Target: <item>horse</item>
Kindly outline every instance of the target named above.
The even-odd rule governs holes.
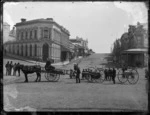
[[[25,81],[23,82],[28,82],[28,76],[26,75],[34,73],[35,72],[37,76],[37,80],[36,78],[35,82],[39,81],[40,83],[41,79],[41,66],[39,65],[20,65],[20,70],[24,73],[25,77]]]

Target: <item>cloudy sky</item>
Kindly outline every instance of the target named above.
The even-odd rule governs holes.
[[[41,18],[52,18],[58,23],[63,26],[70,31],[70,38],[74,38],[77,36],[81,37],[84,39],[88,39],[88,44],[89,48],[93,49],[96,53],[109,53],[113,43],[114,42],[116,38],[120,38],[122,34],[128,30],[128,25],[132,24],[133,25],[137,24],[138,21],[142,23],[147,23],[147,16],[148,18],[147,10],[143,2],[138,2],[85,2],[73,2],[75,3],[69,2],[16,2],[10,2],[4,4],[4,14],[3,18],[4,17],[3,21],[8,23],[11,25],[11,29],[16,23],[20,22],[21,17],[22,18],[26,18],[28,20],[36,19]]]

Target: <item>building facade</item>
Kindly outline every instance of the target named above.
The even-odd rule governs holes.
[[[70,34],[68,30],[61,26],[57,23],[51,18],[46,18],[48,19],[39,19],[28,21],[25,20],[27,19],[21,19],[21,22],[20,22],[15,25],[16,29],[16,41],[10,42],[5,43],[5,47],[7,47],[8,52],[13,54],[25,57],[28,57],[36,60],[40,60],[45,61],[49,58],[54,60],[54,62],[58,62],[66,60],[70,59],[69,58],[69,38]]]
[[[144,24],[138,22],[137,25],[129,25],[128,33],[123,34],[121,38],[122,46],[123,50],[124,50],[123,54],[125,55],[122,57],[128,65],[135,66],[147,66],[148,64],[148,50],[147,52],[148,48],[148,24],[144,23]]]
[[[77,37],[74,39],[70,39],[70,41],[73,45],[74,43],[75,48],[74,46],[74,50],[75,56],[79,57],[77,56],[86,56],[86,55],[88,52],[88,40],[85,40],[81,38]]]

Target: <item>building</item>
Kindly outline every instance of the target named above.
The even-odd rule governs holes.
[[[81,56],[86,56],[86,55],[88,52],[88,40],[85,40],[81,38],[77,37],[74,39],[70,39],[71,43],[74,44],[75,48],[74,50],[75,54],[75,56],[78,56],[76,57]]]
[[[69,55],[70,51],[69,46],[69,38],[70,34],[68,30],[67,30],[62,26],[57,23],[51,18],[46,18],[48,19],[37,19],[28,21],[25,19],[21,19],[21,22],[17,23],[16,22],[15,28],[16,26],[16,40],[12,42],[7,42],[4,44],[6,49],[9,53],[25,57],[31,58],[35,60],[38,60],[45,61],[49,58],[54,60],[54,62],[58,62],[62,61],[69,60]]]
[[[8,41],[15,41],[15,36],[14,35],[12,36],[10,28],[10,25],[8,23],[4,22],[3,25],[3,43],[4,43]]]
[[[123,57],[122,55],[123,61],[124,59],[127,64],[128,62],[128,65],[133,66],[147,66],[148,64],[148,24],[146,23],[143,24],[138,22],[137,25],[129,25],[128,33],[123,34],[123,37],[122,35],[121,40],[123,45],[122,46],[124,50],[122,53]]]

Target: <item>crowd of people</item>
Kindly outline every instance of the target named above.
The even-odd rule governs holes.
[[[104,70],[105,80],[109,81],[113,81],[114,85],[116,82],[115,83],[116,74],[116,69],[114,68],[108,68],[110,69],[107,68]],[[78,65],[79,64],[74,64],[74,71],[76,74],[75,73],[76,83],[80,83],[80,72],[81,74],[80,69]],[[84,76],[85,78],[83,71],[84,73],[84,69],[83,68],[82,75],[82,79],[84,79]]]
[[[20,76],[20,63],[18,62],[19,63],[14,63],[14,65],[12,61],[8,61],[6,65],[5,64],[6,72],[6,76],[16,76],[16,72],[18,72],[18,76]]]

